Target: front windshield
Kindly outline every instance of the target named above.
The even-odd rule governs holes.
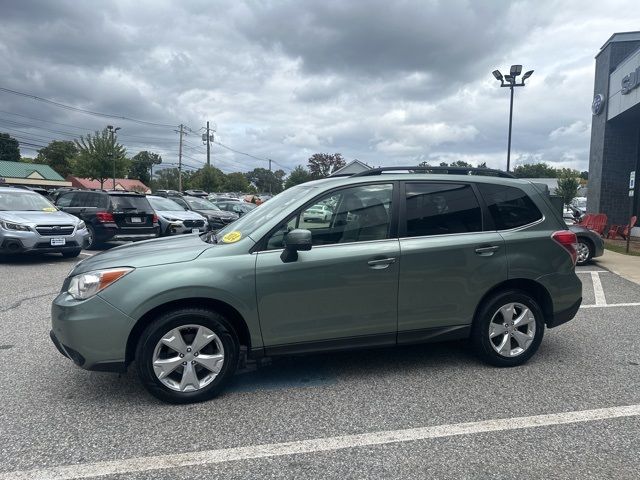
[[[159,211],[184,211],[184,208],[173,201],[169,199],[161,197],[149,196],[147,198],[153,209]]]
[[[218,232],[217,237],[221,239],[227,234],[233,232],[240,232],[242,237],[248,236],[265,223],[277,216],[283,216],[287,214],[287,207],[305,196],[311,191],[318,187],[303,185],[299,185],[288,189],[272,198],[243,216],[239,219]]]
[[[197,210],[221,210],[217,206],[205,199],[193,197],[182,197],[189,205],[192,209]]]
[[[16,192],[2,191],[0,188],[0,210],[7,211],[46,211],[50,212],[57,211],[56,207],[43,196],[39,194],[31,192]]]

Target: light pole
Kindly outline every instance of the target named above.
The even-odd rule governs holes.
[[[527,71],[523,76],[520,83],[516,83],[516,78],[522,73],[522,65],[512,65],[510,68],[510,74],[503,76],[499,70],[494,70],[492,73],[496,80],[502,82],[500,86],[510,88],[510,101],[509,122],[508,141],[507,164],[507,172],[510,171],[510,153],[511,147],[512,125],[513,107],[514,87],[521,87],[525,86],[525,80],[529,78],[533,74],[534,70]]]
[[[108,125],[107,128],[110,133],[111,147],[111,151],[110,155],[113,161],[113,190],[117,189],[116,188],[116,162],[115,153],[114,134],[122,128],[118,127],[114,128],[112,125]]]

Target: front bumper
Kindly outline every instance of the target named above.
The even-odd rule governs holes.
[[[88,231],[85,229],[75,231],[73,235],[47,236],[42,236],[35,232],[13,232],[9,233],[4,230],[0,236],[0,253],[6,254],[21,253],[58,253],[86,248],[88,241]],[[51,245],[51,238],[61,238],[65,240],[65,245]]]
[[[81,368],[89,370],[123,372],[126,368],[126,346],[129,335],[135,323],[133,319],[125,314],[97,295],[86,300],[82,301],[75,300],[64,291],[54,299],[51,310],[52,328],[50,335],[54,344],[59,351]]]

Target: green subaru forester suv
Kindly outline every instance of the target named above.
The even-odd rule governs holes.
[[[581,304],[581,284],[575,273],[576,239],[542,187],[497,171],[420,171],[415,167],[406,170],[382,168],[348,177],[338,177],[310,182],[288,189],[214,235],[192,235],[147,241],[111,249],[79,262],[70,273],[52,307],[52,340],[60,352],[82,368],[101,371],[123,371],[133,361],[143,383],[152,394],[168,402],[182,403],[208,400],[219,392],[245,358],[407,344],[467,338],[481,359],[501,368],[525,363],[539,348],[545,327],[552,328],[573,318]],[[324,222],[305,222],[305,212],[322,204],[331,213]]]

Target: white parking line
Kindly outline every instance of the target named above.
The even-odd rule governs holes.
[[[600,278],[598,272],[591,272],[591,276],[593,284],[595,300],[595,305],[598,306],[603,305],[607,305],[606,299]]]
[[[595,421],[615,418],[640,416],[640,405],[625,406],[542,415],[510,418],[397,430],[385,431],[272,444],[267,444],[196,452],[132,458],[119,460],[71,465],[32,470],[0,473],[0,480],[66,480],[149,471],[194,466],[210,465],[243,460],[341,450],[351,448],[407,442],[462,435],[569,424]]]
[[[87,256],[92,256],[96,254],[92,254],[81,252],[80,255]]]
[[[631,303],[625,303],[611,304],[599,305],[597,304],[583,305],[579,308],[604,308],[623,307],[636,306],[640,306],[640,302],[635,302]]]
[[[575,274],[585,274],[589,273],[590,274],[595,272],[596,273],[611,273],[610,271],[600,270],[582,270],[578,271],[576,270]]]

